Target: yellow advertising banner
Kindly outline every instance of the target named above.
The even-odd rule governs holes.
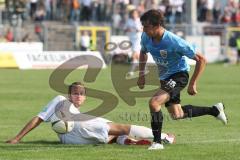
[[[0,52],[0,68],[18,68],[18,66],[15,59],[11,53],[8,53]]]

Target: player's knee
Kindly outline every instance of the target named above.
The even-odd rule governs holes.
[[[149,101],[149,107],[151,111],[156,112],[160,110],[162,103],[160,103],[160,102],[156,100],[157,99],[153,97],[153,99],[152,97]]]
[[[184,117],[184,113],[179,112],[177,113],[173,113],[171,114],[171,118],[174,120],[182,119]]]

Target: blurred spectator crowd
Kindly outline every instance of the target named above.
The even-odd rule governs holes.
[[[74,24],[81,25],[83,24],[92,25],[98,24],[111,26],[113,35],[117,35],[125,33],[123,29],[129,17],[129,13],[134,9],[138,11],[140,15],[150,9],[159,9],[165,14],[166,22],[167,24],[171,25],[187,23],[188,14],[187,9],[187,4],[185,4],[191,0],[0,0],[5,2],[5,10],[2,11],[3,22],[9,22],[13,27],[14,25],[13,20],[19,22],[19,18],[22,26],[25,22],[36,23],[35,30],[41,42],[43,41],[41,27],[42,22],[46,21],[51,23],[51,21],[74,25]],[[196,12],[197,16],[197,20],[199,23],[220,24],[234,26],[240,26],[240,0],[197,0],[197,8]],[[7,29],[6,35],[0,35],[1,37],[5,37],[6,41],[13,41],[11,30]],[[28,33],[22,38],[26,42],[29,38]]]
[[[21,17],[23,21],[31,19],[32,20],[43,21],[41,20],[56,21],[61,21],[72,24],[75,22],[111,22],[112,26],[116,29],[122,28],[122,27],[128,18],[129,12],[133,9],[137,9],[141,15],[145,11],[153,8],[162,10],[164,13],[166,18],[166,22],[172,24],[178,23],[182,23],[186,22],[186,0],[5,0],[6,5],[9,12],[13,10],[10,6],[14,3],[14,5],[18,7],[15,10]],[[224,23],[225,24],[235,25],[235,26],[240,24],[240,10],[239,8],[240,4],[239,0],[197,0],[197,18],[199,22],[206,22],[218,24]]]
[[[224,1],[218,0],[198,0],[197,6],[198,10],[197,11],[198,19],[200,22],[204,22],[204,21],[217,24],[227,24],[233,26],[240,26],[240,1],[238,0],[228,0]]]

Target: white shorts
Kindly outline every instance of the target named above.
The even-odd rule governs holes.
[[[110,128],[108,124],[109,120],[102,118],[96,118],[91,120],[85,121],[75,121],[74,123],[74,127],[72,131],[68,133],[64,134],[59,134],[59,136],[61,143],[68,144],[93,144],[104,143],[108,143],[108,133]]]
[[[132,47],[131,47],[133,52],[137,52],[140,53],[141,48],[140,41],[136,39],[137,40],[133,40],[131,41],[132,43]]]
[[[140,53],[141,47],[141,32],[136,32],[138,33],[134,34],[134,36],[132,36],[129,38],[132,44],[132,48],[131,46],[132,52],[136,52]]]

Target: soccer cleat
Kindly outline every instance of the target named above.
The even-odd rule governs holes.
[[[129,72],[126,74],[127,75],[125,76],[129,78],[134,76],[134,72]]]
[[[167,136],[163,139],[161,140],[166,144],[172,144],[176,143],[176,139],[174,135],[169,133],[167,133]]]
[[[216,108],[219,112],[218,116],[216,118],[220,120],[226,125],[228,122],[228,120],[224,111],[224,107],[223,103],[218,103],[216,104],[212,107],[216,107]]]
[[[163,145],[159,143],[153,142],[149,148],[147,149],[150,150],[160,150],[164,149],[164,146]]]

